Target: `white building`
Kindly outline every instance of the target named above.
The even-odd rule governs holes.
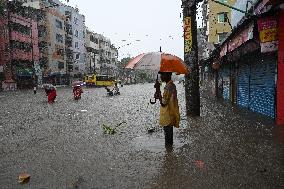
[[[88,73],[92,73],[95,71],[96,73],[108,75],[117,75],[118,50],[116,49],[109,39],[108,39],[101,34],[98,34],[93,32],[87,29],[86,34],[86,45],[87,53],[86,70],[88,70]]]
[[[61,6],[66,18],[65,23],[66,36],[66,40],[65,44],[66,44],[67,65],[68,69],[67,70],[70,75],[73,76],[81,77],[86,71],[85,67],[86,59],[85,36],[86,38],[85,16],[79,13],[79,10],[76,8],[71,7],[71,6],[64,5],[62,6]]]

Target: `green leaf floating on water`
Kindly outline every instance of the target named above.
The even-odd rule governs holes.
[[[117,133],[117,127],[121,126],[123,123],[127,123],[124,121],[118,124],[114,127],[106,126],[108,125],[104,124],[103,123],[102,128],[104,132],[104,134],[112,134],[112,135]]]
[[[104,131],[105,134],[115,134],[117,132],[116,129],[117,128],[113,128],[104,124],[103,123],[102,127]]]

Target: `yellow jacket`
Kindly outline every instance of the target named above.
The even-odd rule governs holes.
[[[160,108],[160,125],[163,126],[174,126],[178,128],[179,127],[180,117],[178,102],[177,96],[177,92],[176,87],[172,80],[166,84],[163,95],[162,99],[162,103],[166,106],[163,107],[162,105]]]

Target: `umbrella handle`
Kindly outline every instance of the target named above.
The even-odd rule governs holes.
[[[157,103],[156,102],[156,97],[154,101],[151,100],[153,99],[150,99],[150,103],[153,104]]]

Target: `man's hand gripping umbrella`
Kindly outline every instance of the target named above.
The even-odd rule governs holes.
[[[162,98],[160,86],[160,83],[158,79],[158,74],[156,80],[154,87],[156,90],[154,95],[154,99],[153,102],[151,98],[150,101],[150,103],[153,104],[155,104],[157,100],[157,98],[160,102],[161,104],[162,102]]]

